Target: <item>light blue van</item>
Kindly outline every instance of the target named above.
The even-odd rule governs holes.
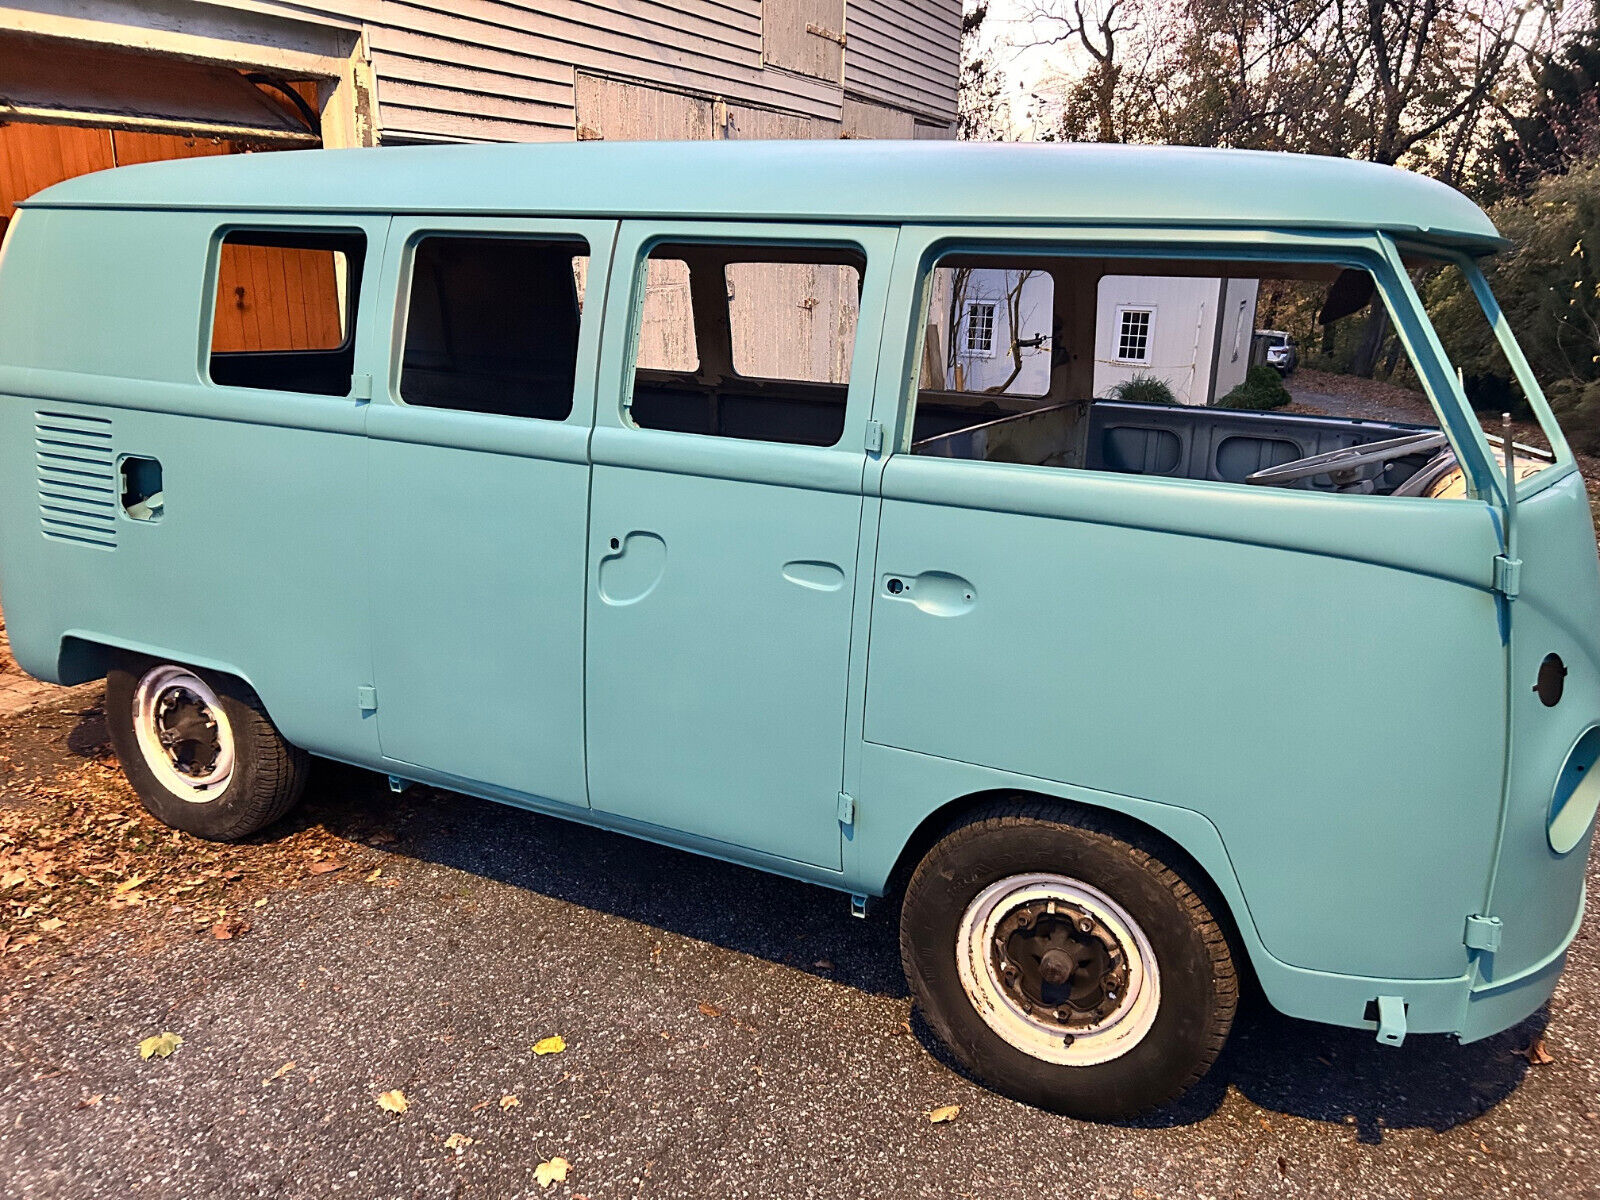
[[[28,672],[63,684],[108,677],[107,714],[124,770],[157,817],[204,838],[242,838],[284,814],[317,756],[615,829],[836,888],[863,914],[871,897],[895,896],[913,1000],[962,1062],[1009,1095],[1086,1117],[1122,1117],[1167,1101],[1201,1076],[1222,1048],[1247,973],[1280,1011],[1402,1041],[1409,1031],[1478,1039],[1519,1022],[1549,998],[1580,920],[1600,753],[1600,573],[1584,483],[1476,264],[1505,245],[1479,208],[1445,186],[1388,168],[1331,159],[1199,150],[844,142],[509,146],[254,154],[133,167],[67,181],[22,206],[0,256],[0,579],[10,640]],[[1415,421],[1231,408],[1227,378],[1266,307],[1334,320],[1382,305],[1432,415]],[[1477,298],[1548,448],[1487,437],[1415,287],[1446,270]],[[1197,365],[1163,382],[1184,404],[1136,400],[1141,368],[1174,347]]]

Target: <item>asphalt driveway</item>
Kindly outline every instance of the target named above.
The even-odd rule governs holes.
[[[28,1197],[783,1197],[1572,1196],[1600,1194],[1600,946],[1586,928],[1552,1012],[1472,1047],[1420,1036],[1391,1051],[1364,1034],[1293,1022],[1249,1005],[1211,1078],[1177,1107],[1130,1126],[1086,1125],[1015,1104],[960,1076],[937,1052],[909,1009],[888,919],[852,920],[843,896],[477,800],[418,789],[396,798],[373,776],[322,768],[305,807],[270,838],[221,852],[195,846],[140,819],[109,763],[91,692],[0,722],[0,806],[13,844],[61,811],[123,839],[102,866],[48,869],[87,898],[58,926],[5,946],[0,963],[0,1193]],[[169,1058],[140,1059],[140,1041],[169,1030],[183,1039]],[[539,1185],[540,1163],[568,1162],[566,1180]],[[399,1090],[406,1111],[386,1112],[377,1098]],[[532,1045],[554,1034],[566,1048],[540,1056]],[[934,1125],[928,1112],[959,1104],[955,1120]]]

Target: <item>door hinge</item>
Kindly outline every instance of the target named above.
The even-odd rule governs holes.
[[[1510,599],[1519,595],[1522,563],[1521,559],[1511,559],[1503,555],[1496,555],[1493,561],[1493,589]]]
[[[1502,923],[1499,918],[1473,914],[1466,919],[1463,943],[1470,949],[1477,950],[1492,954],[1498,951],[1501,945]]]
[[[884,442],[884,430],[881,422],[874,420],[869,420],[866,425],[864,445],[867,452],[872,453],[881,453]]]
[[[806,28],[807,34],[835,42],[842,47],[847,46],[847,35],[808,21]]]
[[[856,809],[856,802],[853,796],[841,791],[838,796],[837,819],[842,826],[850,827],[854,824]]]
[[[358,686],[358,706],[363,713],[375,712],[377,708],[377,696],[376,687],[369,685]]]

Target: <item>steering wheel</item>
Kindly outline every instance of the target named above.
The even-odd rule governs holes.
[[[1326,474],[1340,487],[1360,482],[1362,470],[1416,454],[1432,451],[1447,445],[1449,441],[1443,432],[1431,431],[1348,447],[1295,460],[1255,472],[1244,479],[1245,483],[1269,486],[1287,486],[1304,479]]]

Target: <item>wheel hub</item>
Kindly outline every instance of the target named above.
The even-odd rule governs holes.
[[[1129,974],[1128,956],[1111,930],[1084,908],[1061,900],[1041,899],[1022,903],[1006,915],[995,928],[991,949],[993,964],[1007,994],[1023,1011],[1035,1019],[1060,1026],[1064,1032],[1089,1029],[1100,1024],[1116,1011],[1128,992]]]
[[[158,697],[154,714],[157,738],[177,771],[183,775],[197,779],[209,777],[215,771],[222,749],[216,720],[204,699],[186,687],[174,686],[166,689]]]

